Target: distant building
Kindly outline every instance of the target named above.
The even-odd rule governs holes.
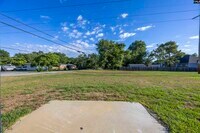
[[[184,57],[180,59],[180,61],[177,65],[177,67],[184,67],[193,68],[197,68],[198,66],[198,59],[199,61],[198,57],[190,55],[185,55]]]
[[[127,66],[131,68],[134,67],[146,67],[146,65],[144,64],[130,64]]]
[[[135,67],[140,68],[150,67],[155,68],[160,68],[161,66],[161,64],[151,64],[147,66],[144,64],[129,64],[128,67],[131,68],[135,68],[133,67],[137,68]]]
[[[67,68],[67,64],[60,64],[59,67],[60,70],[66,70]]]
[[[73,70],[77,69],[77,66],[73,64],[60,64],[59,69],[60,70]]]

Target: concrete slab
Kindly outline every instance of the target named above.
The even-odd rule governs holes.
[[[94,101],[52,101],[48,104],[44,105],[37,110],[28,115],[24,117],[13,126],[11,130],[7,130],[6,133],[161,133],[166,132],[165,128],[154,119],[141,104],[137,103],[121,102],[116,102]]]

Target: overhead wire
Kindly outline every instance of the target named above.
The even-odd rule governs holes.
[[[14,18],[9,16],[2,13],[0,13],[0,15],[1,15],[16,22],[21,24],[25,26],[35,30],[46,35],[50,37],[54,38],[56,37],[52,35],[43,31],[29,25],[25,23]],[[58,38],[55,40],[58,40],[65,43],[69,43],[66,41]],[[78,47],[74,45],[73,44],[74,47],[79,48],[81,47]]]
[[[69,49],[73,50],[79,53],[85,53],[83,51],[72,48],[64,45],[56,42],[47,38],[41,36],[28,31],[22,29],[15,26],[2,21],[0,21],[0,23],[1,23],[8,26],[18,30],[26,33],[34,36],[47,41],[61,46],[66,48]]]
[[[127,2],[132,0],[114,0],[112,1],[105,1],[101,2],[103,1],[99,2],[88,3],[76,4],[68,5],[58,6],[44,7],[33,8],[25,9],[18,9],[14,10],[2,11],[3,12],[9,13],[8,12],[10,13],[11,12],[15,12],[30,11],[42,10],[51,9],[61,8],[72,7],[87,6],[97,5],[106,4],[110,4],[122,2]]]
[[[128,18],[139,17],[146,16],[159,15],[168,14],[183,13],[188,12],[199,11],[199,9],[189,9],[187,10],[180,10],[176,11],[160,12],[153,13],[141,14],[130,14],[129,13]],[[91,21],[102,20],[117,19],[120,17],[118,16],[111,16],[107,17],[103,17],[91,18],[87,19],[87,21]],[[43,22],[42,22],[39,22],[35,23],[30,23],[26,25],[36,25],[40,24],[38,25],[44,24],[48,24]],[[70,22],[75,22],[78,20],[76,19],[72,19],[70,20],[65,20],[63,21]],[[8,15],[1,13],[0,13],[1,15],[8,18]],[[61,21],[53,21],[53,23],[56,23]],[[19,25],[14,25],[17,26],[21,26]],[[4,27],[5,26],[0,26],[0,27]]]
[[[151,21],[147,22],[137,23],[138,24],[148,24],[161,23],[174,22],[185,21],[189,21],[192,19],[190,18],[186,18],[184,19],[177,19],[165,20],[161,21],[163,20],[159,21]],[[0,34],[19,34],[23,32],[3,32],[1,33]],[[42,31],[49,31],[58,32],[58,30],[54,29],[47,29]],[[104,31],[110,31],[110,29],[105,30],[104,28]],[[33,32],[39,32],[37,31],[30,31]]]

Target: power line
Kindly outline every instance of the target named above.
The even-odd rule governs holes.
[[[65,48],[73,50],[79,53],[85,53],[81,51],[70,47],[64,45],[51,40],[46,38],[33,33],[22,29],[7,23],[2,21],[0,21],[0,23],[1,23],[8,26],[21,31],[34,36],[47,41],[61,46],[65,47]]]
[[[16,19],[2,13],[0,13],[0,15],[1,15],[14,21],[21,24],[26,26],[37,31],[46,35],[50,37],[55,38],[54,36],[47,33],[43,31],[31,26],[20,21]],[[62,41],[60,42],[69,43],[63,40],[58,38],[57,40]],[[78,47],[74,45],[73,44],[74,47],[78,48],[80,47]]]
[[[153,13],[143,14],[130,14],[128,15],[129,19],[131,17],[139,17],[144,16],[159,15],[168,14],[181,13],[186,12],[199,11],[199,9],[193,9],[189,10],[182,10],[176,11],[162,12]],[[115,19],[119,17],[120,16],[114,16],[116,17],[111,16],[109,17],[105,17],[90,19],[88,19],[89,21],[94,20],[98,20],[111,19]]]
[[[130,18],[137,17],[147,16],[158,15],[168,14],[181,13],[188,12],[199,11],[199,9],[189,9],[187,10],[180,10],[176,11],[162,12],[153,13],[143,14],[130,14],[129,13],[128,18],[132,17]],[[116,19],[120,17],[118,16],[111,16],[110,17],[106,17],[90,18],[86,20],[88,21],[103,20]],[[39,22],[37,23],[31,23],[26,25],[34,25],[43,24],[47,24],[43,22]],[[74,19],[72,20],[65,20],[68,22],[75,22],[78,20]],[[7,15],[0,13],[2,16],[7,17]],[[56,23],[61,21],[55,21],[52,23]],[[19,25],[14,25],[17,26],[21,26]],[[0,27],[4,27],[5,26],[0,26]]]
[[[108,1],[100,2],[87,3],[79,4],[75,4],[63,6],[59,6],[45,7],[34,8],[24,9],[18,9],[14,10],[2,11],[3,12],[8,12],[6,13],[11,12],[15,12],[30,11],[42,10],[49,9],[64,8],[68,7],[72,7],[87,6],[97,5],[106,4],[110,4],[123,2],[132,1],[130,0],[116,0],[112,1]]]
[[[31,51],[20,49],[8,47],[0,47],[0,49],[4,48],[3,49],[15,50],[25,52],[31,52]]]
[[[153,21],[138,23],[141,24],[147,24],[152,23],[150,24],[157,23],[162,23],[173,22],[186,21],[191,21],[191,18],[188,18],[184,19],[175,19],[169,20],[157,21]],[[1,34],[18,34],[23,32],[2,32],[4,33],[0,33]],[[45,31],[56,31],[56,32],[59,30],[52,29],[48,29],[46,30],[42,30]],[[110,31],[110,29],[106,29],[108,30],[103,30],[106,31]],[[36,31],[30,31],[33,32],[38,32]]]

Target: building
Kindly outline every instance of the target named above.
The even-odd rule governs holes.
[[[59,66],[59,70],[66,70],[67,68],[67,64],[60,64]]]
[[[191,55],[185,55],[184,57],[180,59],[180,61],[177,65],[177,67],[184,67],[193,68],[197,68],[198,66],[198,59],[199,61],[198,57]]]

